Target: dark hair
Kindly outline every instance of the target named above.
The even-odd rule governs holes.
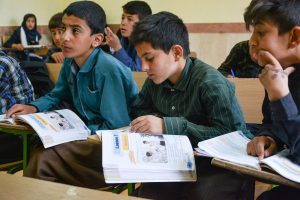
[[[106,16],[104,11],[101,6],[94,2],[90,1],[78,1],[72,3],[63,11],[63,15],[69,15],[67,16],[73,15],[81,19],[86,21],[87,25],[89,26],[91,30],[91,34],[102,33],[104,33],[104,29],[106,26]]]
[[[244,20],[246,24],[246,28],[249,30],[250,27],[259,23],[263,20],[270,20],[278,29],[280,35],[289,31],[295,26],[300,26],[300,0],[252,0],[250,4],[246,9],[244,15]]]
[[[130,14],[137,14],[140,20],[147,16],[152,14],[152,11],[150,7],[146,2],[142,1],[131,1],[122,6],[123,10],[123,12]]]
[[[48,26],[49,29],[62,28],[63,24],[62,26],[62,20],[63,14],[64,13],[60,12],[56,14],[51,17],[49,21]]]
[[[28,29],[26,25],[26,20],[27,22],[28,18],[34,18],[35,20],[35,24],[33,30],[36,30],[37,28],[37,20],[35,15],[31,13],[27,13],[29,14],[25,14],[23,18],[22,25],[22,26],[25,30],[29,30]]]
[[[188,32],[186,27],[182,20],[175,15],[171,13],[167,12],[159,12],[159,13],[145,17],[144,19],[137,23],[130,37],[130,41],[132,45],[136,45],[143,42],[149,42],[154,49],[162,49],[165,53],[169,53],[172,46],[178,44],[183,48],[183,54],[186,58],[190,52],[189,45]]]

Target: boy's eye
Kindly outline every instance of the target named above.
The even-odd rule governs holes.
[[[80,32],[81,31],[77,28],[73,28],[72,31],[75,35],[76,34]]]
[[[150,56],[152,57],[145,57],[145,60],[148,62],[152,62],[154,58],[155,57]]]
[[[63,34],[66,30],[66,28],[64,27],[63,28],[62,26],[61,31]]]

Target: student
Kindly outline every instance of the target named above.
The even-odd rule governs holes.
[[[63,26],[62,49],[65,59],[57,82],[54,89],[47,95],[40,98],[28,105],[16,105],[9,110],[7,114],[9,116],[16,114],[23,114],[46,111],[62,100],[72,101],[77,113],[94,134],[96,130],[103,129],[115,129],[128,125],[130,121],[129,113],[131,104],[138,93],[138,89],[133,79],[131,71],[115,58],[110,55],[103,52],[99,47],[102,43],[106,17],[104,11],[99,5],[91,1],[76,1],[68,6],[63,12]],[[28,167],[25,175],[31,177],[46,180],[65,183],[83,187],[96,188],[105,186],[101,161],[101,146],[88,143],[87,141],[74,141],[45,149],[41,147],[34,150],[31,155]]]
[[[24,46],[31,45],[35,45],[39,44],[41,37],[40,33],[37,30],[37,22],[36,17],[33,13],[29,13],[24,16],[21,26],[15,30],[11,37],[8,40],[8,41],[3,44],[3,46],[9,48],[13,48],[19,51],[20,52],[16,52],[16,55],[19,60],[20,61],[27,60],[27,57],[30,52],[24,52]]]
[[[63,63],[64,57],[61,48],[61,37],[63,33],[62,30],[63,25],[62,23],[62,19],[63,15],[61,12],[52,16],[50,20],[49,19],[48,27],[50,31],[52,40],[54,46],[50,48],[49,49],[47,55],[46,62],[49,63]]]
[[[123,6],[123,11],[121,23],[119,31],[115,35],[107,26],[106,31],[106,42],[110,47],[113,51],[113,56],[122,62],[127,66],[133,71],[141,71],[141,61],[137,54],[135,49],[130,43],[128,39],[130,36],[136,23],[142,19],[146,16],[153,14],[150,7],[146,2],[142,1],[130,1]]]
[[[218,69],[223,75],[227,77],[242,78],[257,78],[261,70],[261,68],[257,63],[257,56],[255,53],[255,47],[256,46],[252,45],[249,46],[249,41],[247,40],[248,41],[243,41],[236,44],[231,50],[229,54],[225,60]]]
[[[299,113],[300,105],[300,87],[299,83],[300,77],[300,4],[300,0],[253,0],[247,8],[244,17],[247,29],[252,26],[254,29],[249,43],[257,46],[258,62],[263,68],[259,78],[267,93],[264,100],[262,109],[264,117],[263,129],[261,130],[260,135],[251,140],[247,146],[247,151],[249,155],[258,156],[260,160],[273,154],[285,144],[290,150],[289,158],[297,164],[300,164],[300,117]],[[258,199],[297,199],[300,195],[300,190],[295,189],[284,186],[278,186],[268,192],[262,194]]]
[[[148,76],[139,95],[132,108],[132,115],[134,119],[131,123],[131,131],[136,132],[142,132],[156,134],[182,134],[188,136],[193,146],[197,147],[197,142],[236,130],[240,130],[250,135],[246,129],[241,110],[234,93],[234,86],[214,68],[195,58],[189,58],[189,45],[187,29],[181,19],[173,14],[166,12],[161,12],[144,18],[137,24],[130,38],[131,42],[135,47],[142,62],[142,69],[147,72]],[[140,197],[155,199],[241,199],[252,198],[253,192],[249,187],[252,183],[241,176],[223,169],[211,166],[209,158],[196,157],[196,163],[198,178],[197,183],[142,183],[139,192]]]
[[[30,102],[34,100],[34,95],[33,88],[29,80],[26,75],[22,70],[16,60],[8,56],[0,49],[0,111],[0,115],[5,114],[6,111],[16,103],[21,103],[25,104]],[[0,164],[15,161],[20,160],[22,156],[22,143],[20,138],[3,133],[2,134],[0,130]]]

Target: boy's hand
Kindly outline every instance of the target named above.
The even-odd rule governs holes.
[[[258,59],[259,65],[263,66],[264,67],[261,74],[259,76],[260,81],[263,85],[267,91],[269,98],[270,101],[273,101],[278,100],[289,94],[288,79],[288,75],[292,73],[295,69],[294,67],[289,67],[284,70],[278,61],[273,55],[266,51],[260,51],[258,55]]]
[[[108,45],[116,51],[120,50],[122,47],[122,46],[119,39],[117,35],[113,33],[111,29],[108,27],[105,28],[106,38],[105,36],[106,40],[107,45]]]
[[[37,112],[37,111],[36,107],[28,105],[18,104],[16,104],[13,106],[7,111],[6,116],[7,117],[14,117],[15,115],[28,114]]]
[[[164,132],[164,123],[162,118],[157,117],[153,115],[144,115],[146,116],[142,116],[135,119],[131,122],[131,131],[133,132],[148,133],[159,134],[163,134]]]
[[[258,156],[259,160],[260,160],[271,155],[275,152],[277,151],[277,145],[274,139],[268,136],[260,136],[253,138],[247,145],[247,153],[250,155],[254,156]]]
[[[64,56],[62,52],[56,52],[52,54],[51,57],[56,63],[63,63],[64,60]]]

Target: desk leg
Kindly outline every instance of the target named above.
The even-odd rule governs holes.
[[[23,173],[26,168],[28,164],[29,158],[29,142],[30,136],[29,134],[25,134],[21,137],[23,137]]]
[[[128,183],[127,186],[128,192],[128,196],[131,196],[133,193],[135,189],[135,184],[133,183]]]
[[[21,163],[16,166],[12,168],[7,171],[8,174],[13,174],[23,169],[23,173],[26,168],[29,160],[29,143],[30,135],[28,134],[23,134],[22,137],[23,155],[23,159],[22,163]]]

